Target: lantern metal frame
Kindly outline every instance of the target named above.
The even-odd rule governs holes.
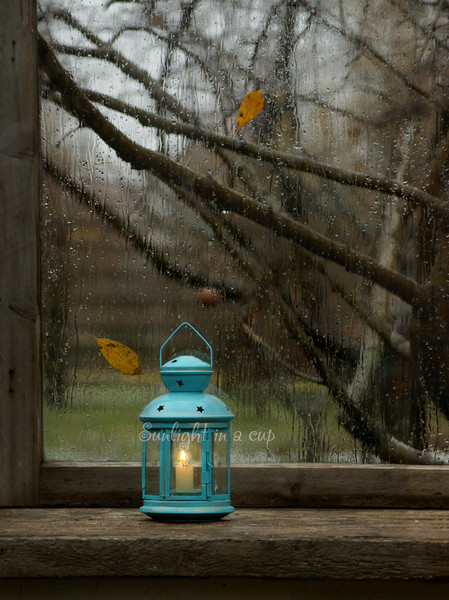
[[[213,355],[211,346],[193,326],[185,321],[173,332],[160,348],[160,374],[169,391],[150,402],[139,417],[143,424],[142,449],[142,487],[143,505],[139,510],[156,520],[173,521],[202,521],[217,520],[234,511],[230,501],[230,482],[231,422],[234,416],[226,405],[216,397],[203,391],[209,383],[212,375]],[[210,353],[210,364],[190,355],[177,356],[163,365],[163,349],[172,337],[184,326],[190,327],[206,344]],[[195,464],[185,461],[176,463],[173,454],[173,449],[185,444],[187,452],[191,443],[199,444],[200,459]],[[152,467],[147,464],[150,451],[159,464]],[[226,459],[225,466],[220,466],[218,459]],[[178,491],[187,484],[187,490]],[[225,442],[220,446],[216,447],[217,442]]]

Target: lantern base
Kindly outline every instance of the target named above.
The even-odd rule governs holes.
[[[162,505],[146,504],[140,508],[140,511],[157,521],[183,522],[203,522],[218,521],[235,510],[230,504],[214,506],[175,506],[165,503]]]

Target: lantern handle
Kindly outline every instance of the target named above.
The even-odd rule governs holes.
[[[162,369],[162,351],[165,346],[176,333],[185,325],[191,328],[203,341],[209,349],[210,353],[210,363],[211,369],[213,366],[213,353],[211,345],[207,341],[191,324],[187,322],[183,322],[182,324],[177,327],[160,348],[160,365]]]

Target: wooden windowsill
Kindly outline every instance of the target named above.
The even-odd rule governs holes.
[[[7,508],[0,510],[0,577],[128,577],[225,577],[286,578],[346,580],[351,579],[449,579],[449,514],[441,510],[348,509],[239,509],[218,523],[182,524],[156,523],[133,508]]]
[[[447,466],[413,465],[374,465],[339,463],[282,463],[248,464],[232,463],[231,468],[231,498],[235,506],[245,507],[296,508],[390,508],[421,509],[449,509],[449,471]],[[67,506],[76,507],[99,506],[138,506],[141,500],[141,462],[61,462],[45,462],[40,466],[38,504],[42,506]]]

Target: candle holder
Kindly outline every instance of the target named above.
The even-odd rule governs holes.
[[[234,511],[230,501],[230,424],[234,416],[226,405],[215,396],[204,393],[213,373],[213,355],[211,346],[192,325],[184,321],[170,336],[160,348],[161,377],[169,392],[158,397],[148,404],[139,417],[143,423],[142,442],[142,474],[143,504],[140,511],[159,521],[215,521]],[[162,355],[164,347],[183,326],[191,328],[207,346],[210,356],[210,364],[192,355],[178,356],[163,364]]]

